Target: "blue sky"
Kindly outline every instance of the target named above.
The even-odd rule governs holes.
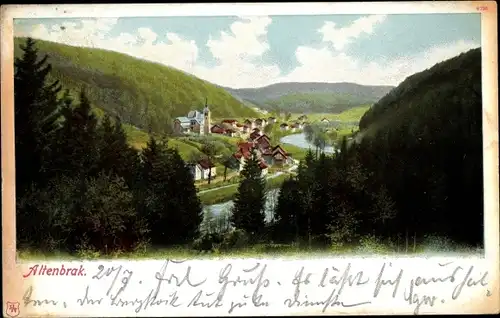
[[[118,51],[180,69],[220,85],[235,87],[256,87],[284,81],[356,82],[362,84],[385,85],[396,85],[410,75],[469,49],[480,46],[481,35],[479,14],[454,14],[328,15],[236,17],[170,17],[102,19],[15,19],[15,34],[19,36],[28,35],[41,39],[75,45],[96,47]]]

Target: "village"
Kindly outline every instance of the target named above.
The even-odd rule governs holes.
[[[222,136],[234,138],[237,150],[232,155],[235,169],[240,173],[243,169],[246,161],[251,157],[252,151],[255,151],[260,161],[260,166],[262,173],[262,177],[268,175],[270,168],[281,169],[288,166],[289,167],[296,163],[291,154],[284,150],[280,144],[273,144],[270,137],[265,131],[271,131],[271,127],[278,130],[284,135],[299,132],[308,124],[306,115],[302,115],[294,121],[289,123],[272,116],[265,118],[249,118],[239,121],[236,119],[223,119],[212,123],[210,107],[205,102],[205,106],[201,111],[197,110],[189,111],[186,116],[178,117],[174,119],[173,128],[175,134],[187,136]],[[194,163],[190,163],[190,167],[195,181],[214,179],[218,176],[217,168],[215,163],[205,157],[200,159]]]

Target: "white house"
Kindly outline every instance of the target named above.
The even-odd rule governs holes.
[[[289,125],[285,123],[283,123],[280,125],[280,129],[283,131],[287,131],[289,129]]]
[[[211,175],[212,179],[216,177],[216,168],[214,164],[205,159],[203,159],[194,164],[190,165],[190,169],[192,174],[193,174],[195,180],[204,180],[208,179],[211,169]]]

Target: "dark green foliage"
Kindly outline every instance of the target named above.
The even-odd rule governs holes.
[[[360,122],[361,133],[365,135],[362,144],[365,153],[378,153],[378,157],[363,156],[363,160],[386,186],[387,190],[396,201],[398,211],[405,211],[405,217],[398,221],[399,228],[404,228],[420,237],[427,233],[438,232],[468,243],[482,242],[483,228],[482,112],[481,83],[481,49],[474,49],[408,78],[367,112]]]
[[[285,242],[299,239],[300,230],[301,226],[300,219],[304,215],[300,215],[302,209],[298,209],[295,203],[300,194],[300,189],[297,180],[290,178],[283,183],[280,192],[275,210],[275,224],[274,229],[276,232],[275,236],[276,240]]]
[[[92,111],[90,103],[86,95],[84,90],[81,90],[79,98],[79,103],[77,107],[72,108],[67,105],[70,101],[66,95],[65,100],[66,104],[63,110],[63,121],[62,126],[57,132],[57,143],[54,149],[53,170],[65,175],[73,175],[78,174],[82,179],[86,176],[94,176],[100,171],[99,162],[99,137],[97,133],[98,119]]]
[[[52,67],[47,62],[48,56],[40,57],[34,41],[28,37],[24,45],[20,46],[21,52],[15,60],[14,90],[15,106],[15,137],[16,159],[16,192],[21,195],[30,188],[32,182],[39,183],[49,176],[46,165],[51,159],[50,145],[55,140],[54,135],[58,127],[59,109],[61,102],[57,97],[61,89],[58,81],[50,81],[49,77]]]
[[[142,60],[120,53],[98,49],[76,47],[45,41],[37,40],[37,45],[42,53],[49,55],[49,62],[53,65],[49,77],[53,80],[57,80],[74,94],[78,93],[84,85],[87,89],[86,93],[93,106],[113,116],[119,116],[123,122],[137,127],[145,131],[151,130],[156,133],[170,133],[174,118],[178,116],[184,116],[191,110],[197,107],[202,108],[207,98],[211,105],[212,117],[258,117],[257,113],[251,108],[246,106],[221,88],[188,74],[166,66]],[[17,47],[26,40],[23,38],[15,38],[15,56],[21,56],[22,52]],[[27,74],[32,74],[28,69]]]
[[[332,244],[363,244],[363,238],[372,237],[395,242],[401,237],[400,244],[408,245],[421,240],[429,233],[461,243],[481,245],[483,229],[483,187],[481,121],[482,116],[481,89],[481,55],[479,48],[442,63],[430,69],[410,77],[380,101],[362,118],[360,142],[349,144],[345,138],[341,141],[339,151],[331,157],[322,154],[315,156],[310,150],[299,167],[297,178],[283,184],[275,214],[277,222],[275,229],[285,238],[297,217],[303,215],[305,220],[296,222],[298,226],[294,240],[307,239],[310,244],[326,237]]]
[[[265,181],[261,174],[261,169],[259,165],[259,160],[255,151],[253,151],[250,158],[247,159],[244,167],[240,174],[242,179],[239,185],[232,210],[231,222],[236,229],[240,229],[245,231],[251,236],[261,234],[264,228],[265,212],[264,214],[265,202]]]
[[[60,100],[55,97],[59,89],[56,85],[47,86],[45,79],[51,67],[40,62],[33,67],[33,61],[38,61],[33,41],[27,40],[25,58],[16,62],[16,125],[17,171],[21,172],[18,177],[17,218],[17,238],[20,247],[50,251],[63,250],[82,253],[93,251],[104,254],[120,251],[130,251],[151,241],[158,244],[172,244],[190,242],[198,235],[198,229],[202,219],[201,205],[196,193],[193,177],[176,150],[168,148],[165,141],[158,143],[153,138],[141,156],[127,144],[126,136],[120,119],[104,116],[100,122],[93,111],[94,107],[87,96],[87,89],[82,89],[76,104],[68,90],[63,93]]]
[[[99,128],[98,133],[101,137],[101,141],[99,144],[101,156],[100,159],[100,166],[103,171],[114,173],[123,178],[131,189],[136,179],[136,172],[140,167],[139,152],[128,144],[126,135],[122,125],[121,120],[117,117],[113,122],[107,114],[103,120]]]
[[[147,219],[151,232],[150,236],[152,244],[164,246],[189,242],[198,236],[198,229],[203,217],[201,203],[196,194],[193,177],[189,169],[176,150],[168,148],[166,141],[158,141],[152,137],[142,153],[142,166],[138,182],[136,193],[139,211]]]

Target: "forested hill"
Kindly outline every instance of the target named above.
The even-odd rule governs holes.
[[[213,117],[234,117],[257,116],[254,110],[246,106],[223,89],[215,85],[173,68],[139,59],[120,53],[99,49],[77,47],[39,40],[35,40],[41,56],[45,54],[49,57],[48,61],[52,66],[51,77],[60,80],[64,88],[69,89],[75,97],[84,85],[90,100],[95,107],[113,115],[119,115],[123,122],[131,124],[140,128],[145,128],[150,125],[154,132],[163,132],[171,126],[173,117],[185,115],[188,111],[196,108],[201,109],[207,98],[211,108]],[[23,53],[19,47],[25,43],[26,38],[15,38],[15,53],[16,57]]]
[[[479,47],[409,77],[368,110],[360,121],[360,132],[363,136],[359,146],[364,163],[373,171],[378,182],[385,185],[398,207],[404,214],[400,220],[401,224],[411,233],[440,233],[456,240],[474,243],[483,242],[483,193],[481,51]]]
[[[448,110],[458,103],[463,107],[471,107],[467,103],[481,95],[481,55],[480,48],[477,48],[445,61],[441,62],[426,70],[408,77],[398,86],[392,90],[371,107],[360,120],[360,130],[366,129],[374,123],[378,126],[387,125],[393,126],[398,125],[400,121],[409,120],[416,126],[415,118],[425,118],[434,116],[441,112],[446,116]]]
[[[390,86],[370,86],[344,82],[340,83],[306,82],[302,83],[296,82],[288,82],[286,83],[280,83],[258,88],[244,88],[238,89],[226,88],[229,92],[238,97],[245,100],[249,100],[260,104],[270,100],[274,100],[292,94],[325,94],[351,96],[358,98],[368,99],[372,102],[377,100],[386,94],[392,87]]]
[[[285,82],[258,88],[244,88],[238,89],[224,88],[238,99],[256,104],[260,108],[270,111],[289,112],[312,113],[339,113],[350,108],[365,104],[372,104],[376,102],[393,88],[392,86],[370,86],[344,82],[338,83],[310,82]]]

